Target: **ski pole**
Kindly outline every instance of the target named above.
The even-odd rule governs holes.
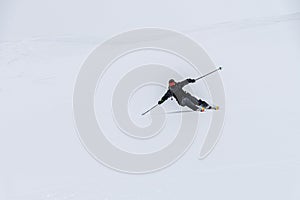
[[[159,105],[157,104],[145,112],[143,113],[141,114],[144,115]]]
[[[195,79],[196,81],[205,77],[217,71],[222,69],[222,67],[219,67],[219,68],[212,71],[200,77]]]

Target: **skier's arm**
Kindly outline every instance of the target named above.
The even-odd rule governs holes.
[[[158,101],[158,104],[161,104],[165,101],[172,96],[172,92],[169,90],[168,90],[161,99],[161,100]]]
[[[185,80],[178,83],[176,84],[179,85],[181,87],[183,87],[188,84],[191,83],[193,83],[197,80],[189,78]]]

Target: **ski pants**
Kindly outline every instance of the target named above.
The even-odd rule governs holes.
[[[197,106],[201,106],[205,108],[208,106],[209,106],[206,102],[193,96],[188,93],[182,100],[181,103],[182,106],[186,106],[195,111],[198,110],[199,107]]]

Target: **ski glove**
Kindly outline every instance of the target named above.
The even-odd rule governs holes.
[[[163,100],[159,100],[158,103],[159,105],[163,103],[164,101]]]
[[[190,78],[186,80],[190,83],[193,83],[197,80],[193,79]]]

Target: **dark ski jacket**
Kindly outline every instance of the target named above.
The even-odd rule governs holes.
[[[169,86],[167,91],[161,99],[161,103],[162,103],[168,99],[168,98],[173,97],[175,98],[179,105],[181,105],[182,99],[188,96],[190,96],[191,95],[182,89],[182,88],[188,84],[194,82],[196,82],[192,79],[187,79],[185,80],[177,83],[176,82],[174,86]]]

